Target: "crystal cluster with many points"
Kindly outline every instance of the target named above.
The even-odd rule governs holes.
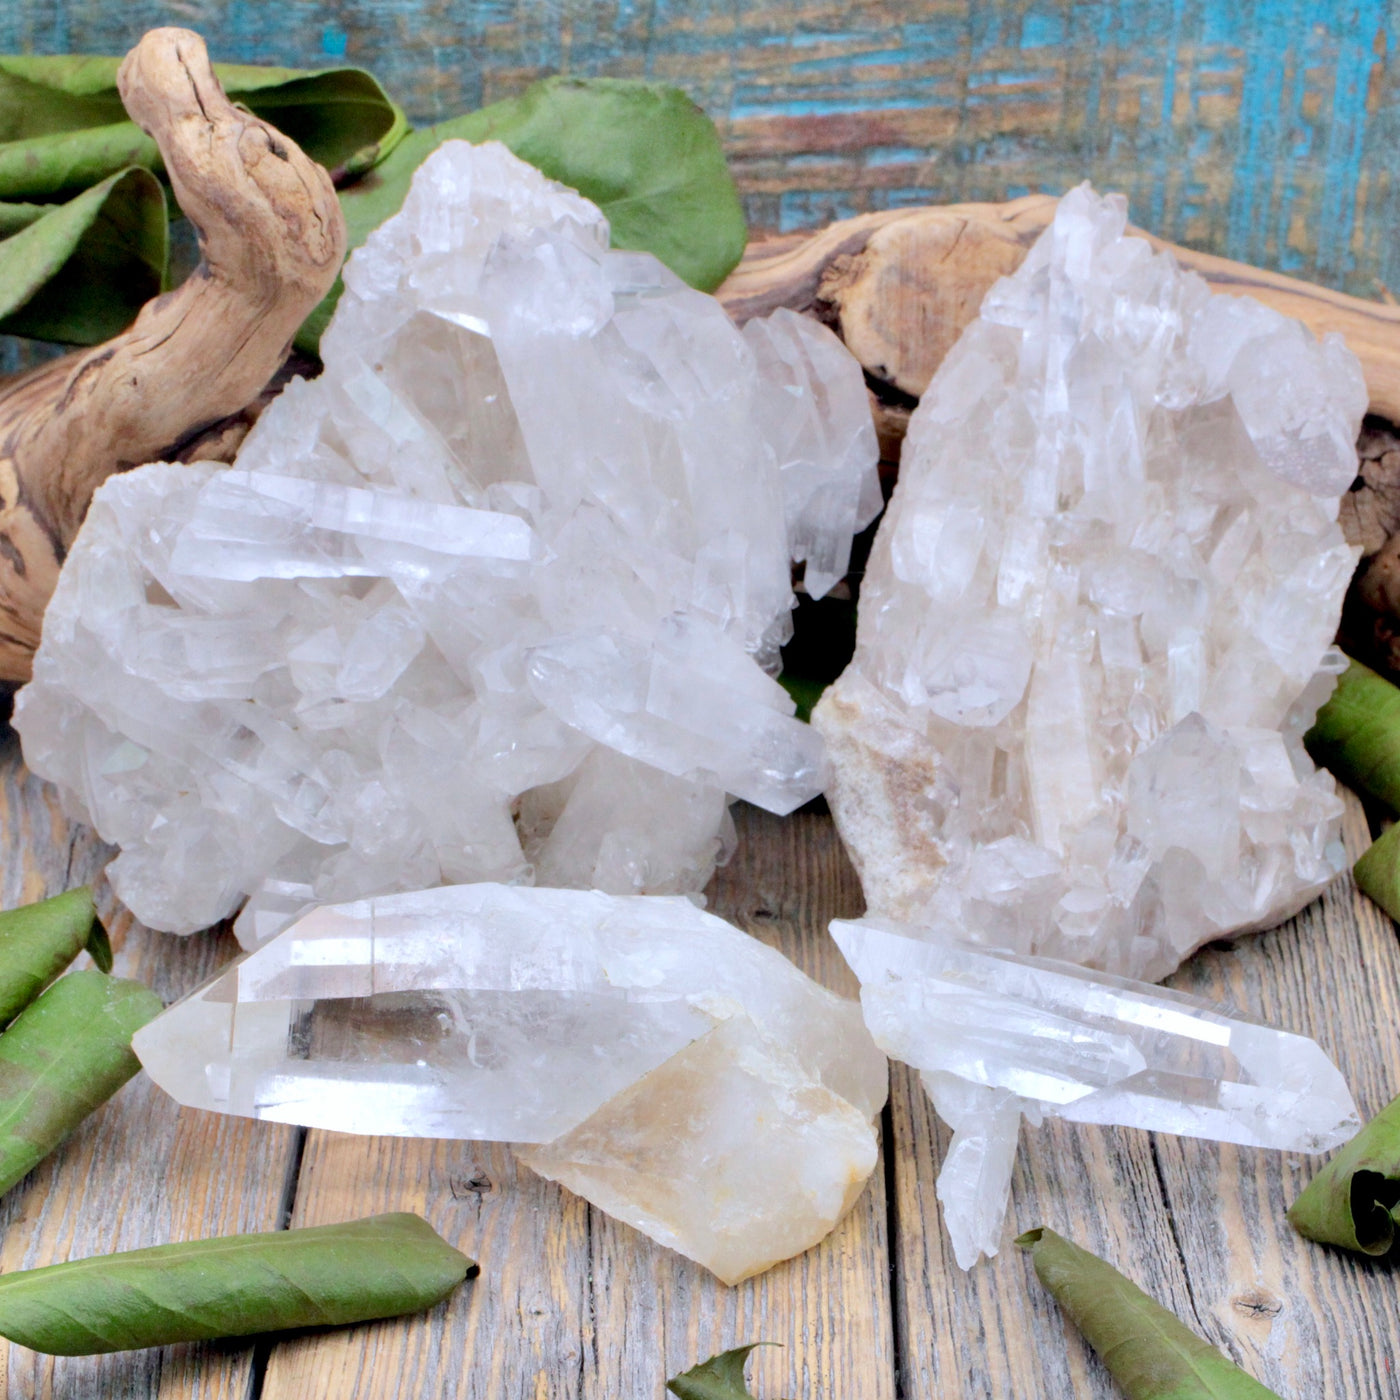
[[[1205,1000],[1060,962],[953,941],[879,917],[831,923],[832,934],[859,980],[865,1020],[880,1048],[916,1069],[955,1135],[939,1175],[938,1192],[959,1263],[968,1268],[980,1253],[997,1253],[1021,1116],[1133,1127],[1258,1147],[1310,1152],[1326,1151],[1348,1140],[1360,1127],[1356,1107],[1341,1073],[1314,1041],[1223,1014]]]
[[[1336,335],[1318,345],[1303,326],[1249,299],[1212,294],[1201,279],[1125,230],[1126,204],[1082,187],[1067,196],[1020,270],[998,283],[929,386],[909,426],[899,481],[863,579],[856,659],[815,713],[836,768],[830,801],[874,912],[983,941],[1156,981],[1202,943],[1232,930],[1279,921],[1307,901],[1340,869],[1339,804],[1330,776],[1315,771],[1300,744],[1339,660],[1330,648],[1355,556],[1337,525],[1338,499],[1355,477],[1355,436],[1367,399],[1358,364]]]
[[[873,1120],[886,1098],[886,1065],[853,1003],[818,986],[778,953],[681,897],[618,897],[592,892],[481,884],[425,890],[315,909],[143,1029],[134,1046],[153,1079],[183,1104],[258,1118],[353,1132],[514,1141],[527,1164],[733,1283],[823,1239],[854,1201],[877,1161]]]
[[[822,789],[822,746],[770,674],[791,628],[791,560],[804,561],[807,591],[819,596],[845,573],[852,536],[879,508],[875,441],[859,366],[826,329],[786,311],[737,331],[716,300],[686,287],[649,255],[608,250],[608,225],[596,207],[494,146],[447,142],[419,169],[404,205],[351,259],[316,381],[294,381],[253,428],[233,468],[152,466],[112,479],[98,492],[48,611],[34,678],[16,707],[27,761],[122,851],[108,872],[119,895],[149,926],[186,933],[225,917],[252,891],[239,936],[256,943],[309,903],[448,882],[495,880],[661,894],[701,889],[726,843],[731,795],[787,812]]]
[[[856,657],[813,714],[835,769],[829,799],[873,913],[943,945],[962,940],[1152,981],[1168,974],[1197,947],[1228,932],[1277,923],[1307,902],[1341,869],[1340,806],[1330,775],[1315,771],[1300,742],[1342,661],[1330,648],[1354,559],[1337,523],[1338,501],[1356,473],[1355,439],[1367,397],[1357,362],[1336,335],[1317,343],[1303,326],[1247,298],[1219,295],[1126,228],[1126,205],[1083,186],[1069,194],[1018,272],[998,282],[928,388],[911,420],[898,483],[862,584]],[[1005,1181],[977,1199],[977,1168],[1008,1179],[1022,1108],[1046,1096],[977,1079],[976,1059],[946,1063],[923,1047],[914,1058],[957,1139],[939,1184],[961,1261],[995,1249],[1004,1208]],[[1031,1076],[1039,1052],[1081,1032],[1039,1007],[988,990],[976,1011],[997,1055]],[[1137,1055],[1131,1040],[1097,1028],[1081,1048],[1126,1071]],[[929,1008],[885,1012],[881,1043],[903,1046]],[[1117,1123],[1142,1119],[1118,1089],[1085,1099]],[[1219,1090],[1229,1131],[1238,1134],[1251,1111],[1226,1081]],[[1031,989],[1052,975],[1022,961],[1020,983]],[[1171,1111],[1194,1122],[1195,1088]]]

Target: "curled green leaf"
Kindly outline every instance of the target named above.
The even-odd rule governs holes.
[[[0,1027],[19,1014],[87,947],[104,972],[111,969],[111,952],[96,916],[90,888],[81,887],[37,903],[0,913]]]
[[[613,247],[652,252],[691,285],[707,291],[717,287],[743,253],[747,233],[741,206],[713,122],[678,89],[662,84],[616,79],[554,78],[534,85],[522,95],[432,127],[411,132],[370,174],[341,192],[350,250],[362,244],[369,233],[401,208],[416,168],[446,139],[498,140],[553,179],[574,188],[598,205],[610,221]],[[343,286],[340,280],[302,328],[297,347],[313,354]]]
[[[0,1194],[10,1189],[62,1142],[79,1123],[115,1093],[141,1068],[131,1046],[132,1034],[164,1009],[159,998],[142,983],[109,977],[104,972],[88,970],[61,977],[21,1013],[0,1037]]]
[[[1290,1223],[1306,1238],[1378,1257],[1389,1253],[1396,1240],[1396,1213],[1400,1208],[1400,1098],[1395,1099],[1325,1164],[1287,1213]]]
[[[70,194],[131,164],[160,169],[157,148],[127,117],[115,84],[121,58],[105,57],[0,55],[0,140],[12,144],[0,146],[0,199],[52,200]],[[214,69],[227,95],[282,131],[335,176],[345,178],[366,170],[389,153],[409,128],[405,116],[370,73],[354,68],[311,70],[217,64]]]
[[[0,232],[20,226],[0,243],[0,332],[74,344],[97,344],[126,329],[146,301],[162,292],[167,259],[168,229],[164,191],[154,176],[145,169],[133,168],[116,173],[63,205],[0,205]]]
[[[1277,1400],[1277,1394],[1250,1377],[1107,1263],[1049,1229],[1039,1228],[1021,1235],[1015,1242],[1031,1254],[1036,1273],[1097,1353],[1129,1400]]]
[[[1305,737],[1305,745],[1316,763],[1329,769],[1339,779],[1358,793],[1375,798],[1400,813],[1400,689],[1361,663],[1352,661]]]
[[[757,1342],[739,1346],[718,1354],[667,1381],[667,1389],[682,1400],[756,1400],[748,1389],[745,1379],[745,1369],[749,1355],[757,1346],[778,1345],[774,1343]]]
[[[342,1325],[420,1311],[443,1299],[477,1267],[416,1215],[398,1212],[347,1223],[210,1239],[95,1257],[0,1276],[0,1335],[34,1350],[58,1355],[83,1355],[300,1328]]]

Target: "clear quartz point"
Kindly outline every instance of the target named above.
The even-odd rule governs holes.
[[[1143,1129],[1288,1151],[1321,1152],[1342,1144],[1360,1128],[1356,1107],[1340,1071],[1313,1040],[1224,1014],[1203,999],[1062,962],[979,946],[878,917],[832,922],[831,933],[861,983],[861,1002],[867,1025],[881,1049],[918,1069],[938,1111],[956,1132],[937,1185],[958,1260],[965,1268],[998,1246],[1021,1113]]]
[[[527,1163],[732,1282],[809,1247],[835,1226],[875,1165],[874,1120],[885,1100],[887,1068],[854,1003],[825,990],[777,953],[682,897],[625,896],[483,883],[392,895],[313,909],[141,1030],[133,1046],[156,1083],[185,1105],[215,1111],[349,1132],[522,1142]]]
[[[785,813],[820,793],[826,774],[822,743],[772,676],[792,627],[794,561],[818,595],[847,571],[852,536],[880,509],[876,442],[860,366],[829,329],[784,311],[738,330],[717,300],[687,287],[650,254],[610,250],[602,212],[498,146],[449,141],[419,167],[403,206],[348,259],[344,293],[321,343],[324,372],[286,387],[247,436],[234,467],[150,465],[111,479],[97,492],[46,615],[44,643],[16,714],[30,768],[57,783],[66,806],[122,849],[108,871],[118,895],[149,927],[189,934],[255,903],[236,931],[247,944],[270,935],[296,902],[266,886],[306,889],[323,904],[441,883],[538,881],[629,894],[698,893],[728,848],[733,796]]]

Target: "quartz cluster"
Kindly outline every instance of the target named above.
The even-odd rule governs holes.
[[[451,882],[490,880],[661,894],[700,890],[726,846],[731,795],[783,813],[822,789],[823,747],[771,675],[790,626],[792,560],[804,562],[806,590],[819,596],[845,573],[852,535],[880,508],[875,440],[859,366],[826,328],[786,311],[737,331],[716,300],[686,287],[650,255],[612,251],[599,209],[494,146],[447,142],[419,169],[402,211],[373,234],[345,267],[346,291],[322,342],[323,375],[291,384],[256,424],[232,469],[153,465],[110,480],[97,494],[49,608],[33,682],[20,694],[16,718],[28,763],[122,852],[108,870],[117,894],[151,927],[189,933],[228,915],[251,893],[238,933],[252,944],[312,903]]]
[[[1340,1146],[1360,1129],[1356,1106],[1340,1072],[1315,1041],[1225,1015],[1204,1000],[1066,963],[980,947],[869,915],[860,921],[833,921],[830,932],[859,978],[865,1020],[880,1048],[916,1069],[955,1136],[939,1177],[938,1192],[959,1263],[968,1268],[981,1253],[997,1253],[1021,1116],[1126,1126],[1266,1148],[1318,1152]]]
[[[1303,326],[1247,298],[1219,295],[1126,227],[1126,203],[1083,186],[1069,194],[1019,270],[995,285],[912,414],[898,484],[863,578],[856,657],[813,713],[835,772],[827,795],[874,915],[898,921],[942,948],[963,939],[1021,955],[1017,985],[1049,995],[1050,977],[1028,954],[1151,981],[1165,976],[1201,944],[1229,932],[1273,924],[1298,910],[1341,869],[1340,806],[1330,775],[1314,770],[1300,740],[1345,662],[1331,645],[1354,558],[1337,523],[1338,501],[1356,473],[1355,438],[1367,397],[1357,362],[1336,335],[1317,343]],[[877,1040],[909,1049],[960,1141],[940,1182],[962,1260],[995,1247],[1006,1187],[991,1188],[981,1226],[962,1160],[1008,1174],[1022,1105],[1048,1098],[1005,1078],[984,1083],[910,1041],[924,1012],[887,1005]],[[976,1006],[996,1053],[1034,1079],[1036,1056],[1076,1030],[1021,1003],[992,981]],[[1120,1090],[1137,1052],[1115,1032],[1082,1045],[1125,1074],[1078,1104],[1120,1122],[1145,1122],[1138,1100]],[[1211,1131],[1241,1142],[1252,1111],[1225,1081]],[[1162,1093],[1183,1096],[1166,1118],[1203,1125],[1197,1088],[1168,1074]]]
[[[1204,942],[1233,930],[1276,922],[1307,902],[1341,867],[1338,803],[1330,776],[1314,771],[1300,740],[1343,662],[1330,648],[1355,556],[1337,525],[1338,500],[1356,474],[1355,437],[1367,399],[1359,366],[1336,335],[1318,345],[1303,326],[1247,298],[1219,295],[1126,229],[1126,204],[1082,187],[1068,195],[1020,270],[996,284],[913,413],[898,484],[863,579],[856,659],[815,713],[836,770],[829,798],[874,913],[1156,981]]]
[[[413,892],[316,908],[142,1029],[133,1044],[158,1085],[186,1105],[265,1119],[354,1132],[514,1141],[527,1164],[732,1283],[806,1249],[826,1235],[858,1195],[878,1159],[873,1120],[885,1101],[886,1065],[855,1004],[818,986],[778,953],[681,897],[625,896],[483,883]]]

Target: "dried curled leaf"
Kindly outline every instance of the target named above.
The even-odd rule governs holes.
[[[86,947],[102,971],[111,970],[111,950],[95,912],[91,890],[82,886],[49,899],[0,914],[0,1027],[10,1022],[33,1001]]]
[[[158,179],[146,169],[128,168],[108,177],[68,202],[58,205],[0,204],[0,332],[72,344],[95,344],[121,332],[135,317],[144,303],[162,292],[168,257],[168,225],[165,196]]]
[[[1020,1235],[1015,1242],[1031,1254],[1037,1275],[1093,1347],[1129,1400],[1277,1400],[1277,1394],[1249,1376],[1104,1261],[1045,1227]]]
[[[662,84],[616,79],[552,78],[534,85],[522,95],[432,127],[411,132],[372,173],[340,193],[351,250],[401,207],[416,169],[445,139],[500,140],[519,157],[595,202],[610,220],[613,247],[652,252],[692,286],[712,291],[738,262],[746,242],[746,223],[716,130],[707,116],[678,89]],[[297,339],[297,348],[314,353],[342,288],[340,281],[307,321]]]
[[[748,1389],[745,1379],[745,1370],[749,1355],[757,1346],[778,1345],[774,1343],[757,1342],[744,1345],[720,1353],[667,1381],[667,1389],[682,1400],[756,1400]]]
[[[398,1212],[348,1223],[202,1240],[89,1258],[0,1276],[0,1335],[34,1350],[58,1355],[82,1355],[315,1326],[341,1325],[415,1312],[435,1305],[477,1269],[474,1263],[444,1240],[419,1216]]]
[[[1289,1221],[1305,1238],[1378,1257],[1389,1253],[1396,1240],[1396,1215],[1400,1210],[1400,1097],[1374,1118],[1321,1169],[1288,1212]]]
[[[62,977],[26,1008],[0,1037],[0,1194],[10,1189],[141,1068],[131,1046],[132,1034],[164,1009],[158,996],[139,982],[113,978],[100,971],[78,971]]]

